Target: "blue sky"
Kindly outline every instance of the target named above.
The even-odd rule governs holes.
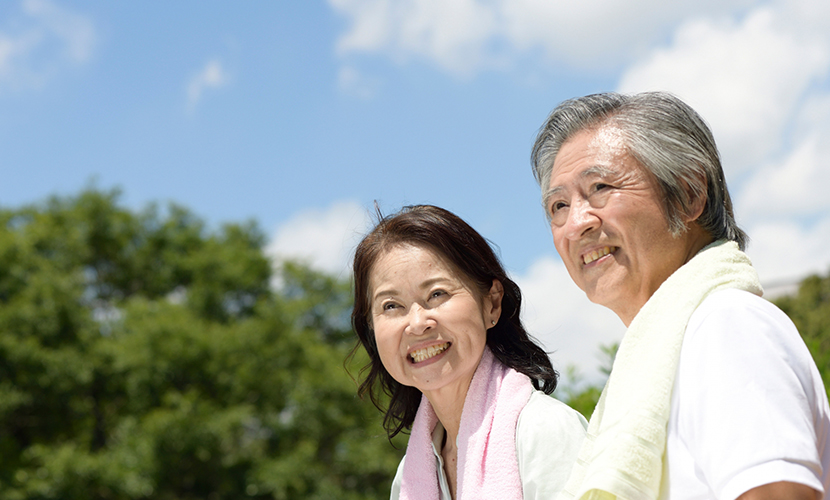
[[[73,194],[92,183],[101,189],[122,188],[124,202],[138,209],[151,202],[184,204],[212,224],[255,218],[271,240],[269,251],[277,258],[300,256],[321,269],[347,276],[348,255],[366,226],[374,199],[387,212],[412,203],[433,203],[457,212],[499,247],[505,264],[527,294],[526,322],[554,353],[557,366],[573,365],[593,374],[597,344],[618,339],[624,327],[611,313],[589,303],[571,283],[552,246],[527,159],[535,134],[550,110],[564,98],[600,91],[670,90],[685,99],[710,122],[720,146],[739,221],[754,239],[749,252],[767,285],[830,270],[830,198],[820,189],[830,183],[830,7],[826,0],[720,1],[596,0],[563,3],[546,0],[365,0],[220,2],[216,1],[142,2],[17,0],[0,3],[0,205],[10,207],[41,201],[51,194]]]

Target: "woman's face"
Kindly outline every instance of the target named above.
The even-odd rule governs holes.
[[[485,348],[487,328],[498,319],[501,311],[502,285],[495,279],[491,290],[482,298],[472,284],[441,256],[428,249],[400,244],[381,256],[370,271],[370,315],[379,354],[385,368],[395,380],[404,385],[416,387],[428,396],[435,391],[460,391],[465,394]]]

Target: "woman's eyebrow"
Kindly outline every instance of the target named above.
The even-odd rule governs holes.
[[[420,288],[424,289],[429,288],[434,285],[440,283],[453,281],[447,277],[435,277],[437,278],[432,278],[425,281],[421,283]]]
[[[397,292],[398,294],[397,290],[393,289],[383,289],[377,292],[376,292],[372,298],[371,302],[374,303],[380,298],[383,296],[391,295],[395,295]]]
[[[434,277],[436,278],[431,278],[424,281],[417,286],[421,289],[426,289],[431,287],[436,284],[443,283],[448,283],[452,282],[452,279],[448,277]],[[394,295],[399,294],[398,290],[391,288],[386,289],[382,289],[375,293],[372,299],[372,303],[376,302],[379,299],[383,296]]]

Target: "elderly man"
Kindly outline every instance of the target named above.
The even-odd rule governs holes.
[[[748,237],[737,227],[714,139],[700,116],[676,97],[659,92],[628,96],[610,93],[569,100],[556,107],[539,133],[531,158],[556,247],[571,277],[592,302],[611,308],[627,326],[611,374],[591,420],[587,437],[563,497],[568,498],[775,499],[826,499],[830,480],[830,423],[827,396],[815,364],[791,321],[778,308],[761,298],[757,275],[743,251]]]

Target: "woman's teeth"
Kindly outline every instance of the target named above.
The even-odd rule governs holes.
[[[604,256],[610,254],[614,250],[616,250],[616,247],[605,246],[603,248],[596,250],[584,255],[583,258],[584,264],[588,264]]]
[[[442,344],[417,350],[409,354],[414,363],[418,363],[428,359],[437,355],[445,351],[450,345],[451,344],[447,343]]]

